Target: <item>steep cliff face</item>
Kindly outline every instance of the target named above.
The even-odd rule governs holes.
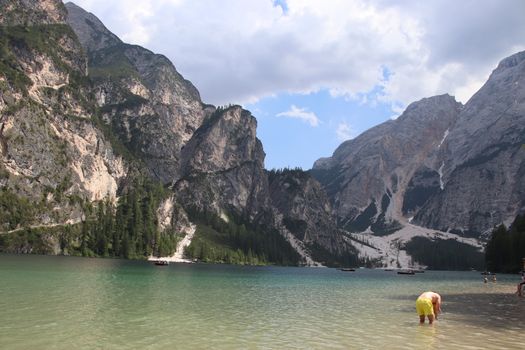
[[[377,234],[386,234],[400,228],[400,224],[403,220],[403,209],[405,200],[412,201],[407,189],[416,186],[414,175],[425,171],[439,178],[438,152],[445,134],[455,123],[461,107],[451,96],[443,95],[424,99],[410,105],[397,120],[388,121],[371,129],[354,139],[343,143],[334,153],[332,157],[318,160],[314,165],[312,173],[323,185],[331,199],[340,225],[350,231],[364,231],[368,229]],[[404,208],[415,205],[412,203]]]
[[[266,175],[264,171],[264,153],[261,142],[256,138],[256,120],[250,113],[237,105],[226,109],[219,109],[204,122],[184,148],[182,152],[182,178],[175,184],[175,190],[182,203],[189,204],[203,210],[209,211],[219,214],[226,212],[231,212],[245,217],[252,221],[261,213],[268,210],[268,185]]]
[[[179,177],[181,150],[201,124],[205,117],[213,112],[214,107],[202,105],[197,89],[180,75],[170,61],[164,56],[155,54],[139,46],[126,44],[113,34],[94,16],[72,3],[66,3],[68,14],[67,20],[79,38],[82,45],[87,51],[89,76],[95,85],[94,92],[104,120],[133,154],[142,160],[147,166],[151,174],[164,183],[170,183]]]
[[[525,211],[525,131],[525,52],[520,52],[503,60],[494,71],[486,83],[468,102],[460,114],[456,123],[444,141],[442,149],[442,190],[433,195],[415,217],[416,222],[425,226],[443,230],[453,230],[476,236],[486,232],[502,222],[509,224],[520,212]]]
[[[279,170],[269,172],[269,187],[272,204],[283,216],[282,222],[287,229],[315,255],[318,249],[325,250],[335,257],[353,251],[353,247],[345,240],[343,235],[337,227],[335,218],[328,198],[320,183],[313,178],[309,173],[299,170]]]
[[[27,202],[32,204],[25,217],[3,216],[2,230],[16,229],[20,224],[47,225],[68,222],[78,222],[82,214],[80,204],[109,197],[115,198],[119,181],[126,173],[126,168],[121,158],[115,155],[109,142],[93,123],[94,105],[89,102],[89,84],[85,78],[86,60],[79,42],[71,29],[64,23],[65,9],[60,1],[16,2],[2,3],[3,24],[0,37],[1,50],[0,77],[0,139],[1,173],[0,184],[3,196],[12,195],[16,202],[13,206]]]

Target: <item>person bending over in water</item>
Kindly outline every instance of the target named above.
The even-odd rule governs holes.
[[[425,316],[428,318],[429,324],[433,324],[434,319],[437,319],[438,314],[441,312],[441,296],[437,293],[429,291],[423,293],[417,298],[416,303],[416,310],[419,316],[421,325],[425,322]]]

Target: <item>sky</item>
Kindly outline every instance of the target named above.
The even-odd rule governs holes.
[[[114,33],[126,42],[139,45],[168,57],[180,73],[197,87],[204,102],[216,105],[239,104],[251,111],[258,121],[257,135],[262,141],[266,154],[266,169],[289,167],[311,168],[316,159],[330,156],[342,142],[354,138],[371,127],[400,115],[407,105],[422,98],[448,93],[464,104],[481,87],[501,59],[525,49],[525,0],[513,0],[248,0],[73,0],[76,4],[93,13]]]

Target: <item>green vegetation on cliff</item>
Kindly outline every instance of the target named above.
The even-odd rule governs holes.
[[[299,264],[299,255],[281,235],[275,230],[266,230],[259,226],[247,223],[239,218],[229,218],[228,222],[211,213],[205,213],[192,209],[187,209],[192,221],[198,223],[196,234],[190,245],[185,251],[190,258],[195,258],[207,262],[238,264],[264,265],[266,264],[295,265]]]
[[[140,76],[137,70],[126,55],[126,50],[132,48],[133,45],[122,43],[102,49],[90,54],[89,59],[90,64],[89,71],[89,76],[94,80],[113,80],[134,78],[140,80]]]
[[[65,60],[70,61],[74,60],[74,52],[62,49],[58,42],[65,37],[77,41],[76,36],[68,25],[62,24],[47,24],[43,25],[24,26],[20,25],[12,26],[0,26],[0,71],[10,85],[26,94],[28,88],[32,83],[25,73],[20,58],[30,54],[33,51],[50,57],[59,68],[65,71],[71,71],[71,66]]]
[[[158,232],[158,227],[156,210],[161,202],[167,196],[163,186],[140,176],[126,190],[120,198],[116,206],[108,200],[95,203],[85,203],[82,199],[78,199],[83,205],[85,218],[82,222],[72,225],[53,225],[29,226],[28,218],[32,217],[35,206],[27,200],[8,191],[0,191],[0,222],[6,222],[10,225],[1,229],[15,230],[9,233],[5,232],[0,234],[0,252],[22,253],[57,254],[109,257],[118,257],[132,259],[142,259],[153,254],[166,256],[174,253],[179,236],[174,232]]]
[[[156,211],[160,203],[166,196],[165,192],[163,187],[145,178],[137,178],[129,190],[120,197],[116,208],[110,201],[100,202],[97,207],[87,211],[90,213],[89,218],[82,222],[82,230],[80,240],[81,244],[80,249],[82,255],[86,256],[90,255],[120,257],[131,259],[142,258],[152,255],[170,255],[175,251],[177,237],[174,232],[165,232],[161,234],[157,229],[158,225]]]
[[[7,189],[0,189],[0,231],[7,230],[12,230],[21,225],[27,225],[33,216],[33,206],[27,198],[17,196],[15,193]]]

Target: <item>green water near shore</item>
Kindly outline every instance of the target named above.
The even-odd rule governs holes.
[[[0,349],[281,349],[285,348],[332,349],[476,349],[522,349],[525,324],[525,299],[514,295],[518,275],[499,275],[497,283],[483,284],[479,272],[450,272],[430,271],[412,276],[397,275],[393,272],[363,269],[352,272],[323,268],[248,267],[219,265],[177,264],[161,267],[138,261],[45,256],[26,256],[0,255]],[[415,298],[424,290],[435,290],[443,296],[443,314],[434,326],[420,326],[415,311]]]

